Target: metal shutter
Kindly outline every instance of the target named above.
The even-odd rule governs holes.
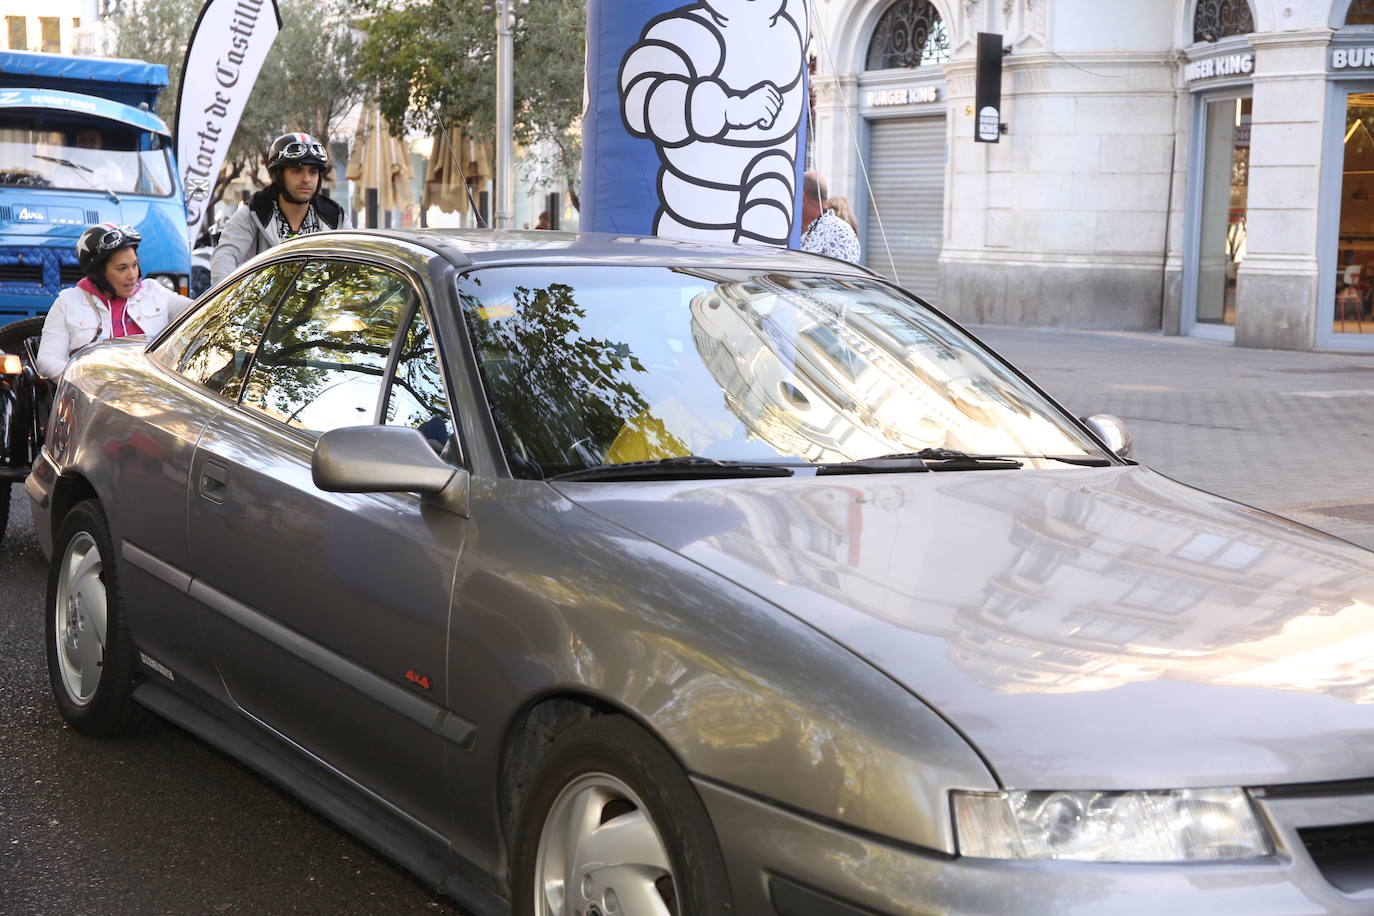
[[[943,199],[946,159],[946,120],[942,117],[914,118],[870,121],[868,169],[874,200],[869,202],[864,252],[866,266],[892,278],[894,263],[901,286],[934,303],[938,282],[938,261],[943,239]]]

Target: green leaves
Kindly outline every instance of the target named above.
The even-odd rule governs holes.
[[[357,75],[362,82],[377,85],[383,113],[393,126],[434,132],[448,124],[470,125],[475,132],[494,131],[496,17],[489,0],[350,0],[365,33]],[[561,140],[581,113],[584,76],[585,0],[512,0],[517,19],[513,35],[517,142],[528,143],[547,138]]]

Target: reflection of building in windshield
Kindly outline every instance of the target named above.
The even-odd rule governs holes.
[[[692,271],[715,285],[691,300],[693,339],[702,359],[725,394],[727,405],[751,433],[781,452],[814,461],[854,459],[934,447],[1016,454],[1080,454],[1083,448],[1019,397],[1006,380],[991,371],[986,360],[952,335],[915,323],[912,306],[900,301],[875,281],[857,277],[805,278],[772,273],[744,280]]]
[[[960,480],[923,477],[919,488],[893,478],[855,477],[783,499],[771,488],[714,488],[687,495],[726,503],[746,520],[743,526],[713,539],[713,547],[773,582],[796,583],[822,599],[896,626],[887,650],[897,656],[931,635],[942,640],[949,659],[978,683],[1001,693],[1085,693],[1158,679],[1319,693],[1354,702],[1374,702],[1374,602],[1368,570],[1349,549],[1317,537],[1303,538],[1274,522],[1258,520],[1242,507],[1221,508],[1208,496],[1178,486],[1167,499],[1156,485],[1142,485],[1143,470],[1111,470],[1067,474],[1050,484],[1044,474],[980,475]],[[909,646],[900,632],[918,637]]]

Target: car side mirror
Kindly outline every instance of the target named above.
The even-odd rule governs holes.
[[[321,434],[312,454],[312,478],[316,486],[328,492],[378,493],[385,492],[413,492],[432,496],[452,512],[468,517],[469,472],[448,463],[435,454],[427,439],[416,429],[398,426],[362,426],[334,429]]]
[[[1080,419],[1115,455],[1123,459],[1129,459],[1133,449],[1133,435],[1123,420],[1113,414],[1097,414]]]

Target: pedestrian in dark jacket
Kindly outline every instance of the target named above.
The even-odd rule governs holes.
[[[225,226],[211,258],[211,280],[216,283],[255,255],[295,236],[352,226],[341,207],[322,192],[323,181],[328,171],[328,155],[324,147],[308,133],[290,133],[275,139],[269,151],[267,166],[272,183],[254,194],[245,206],[236,211]]]

